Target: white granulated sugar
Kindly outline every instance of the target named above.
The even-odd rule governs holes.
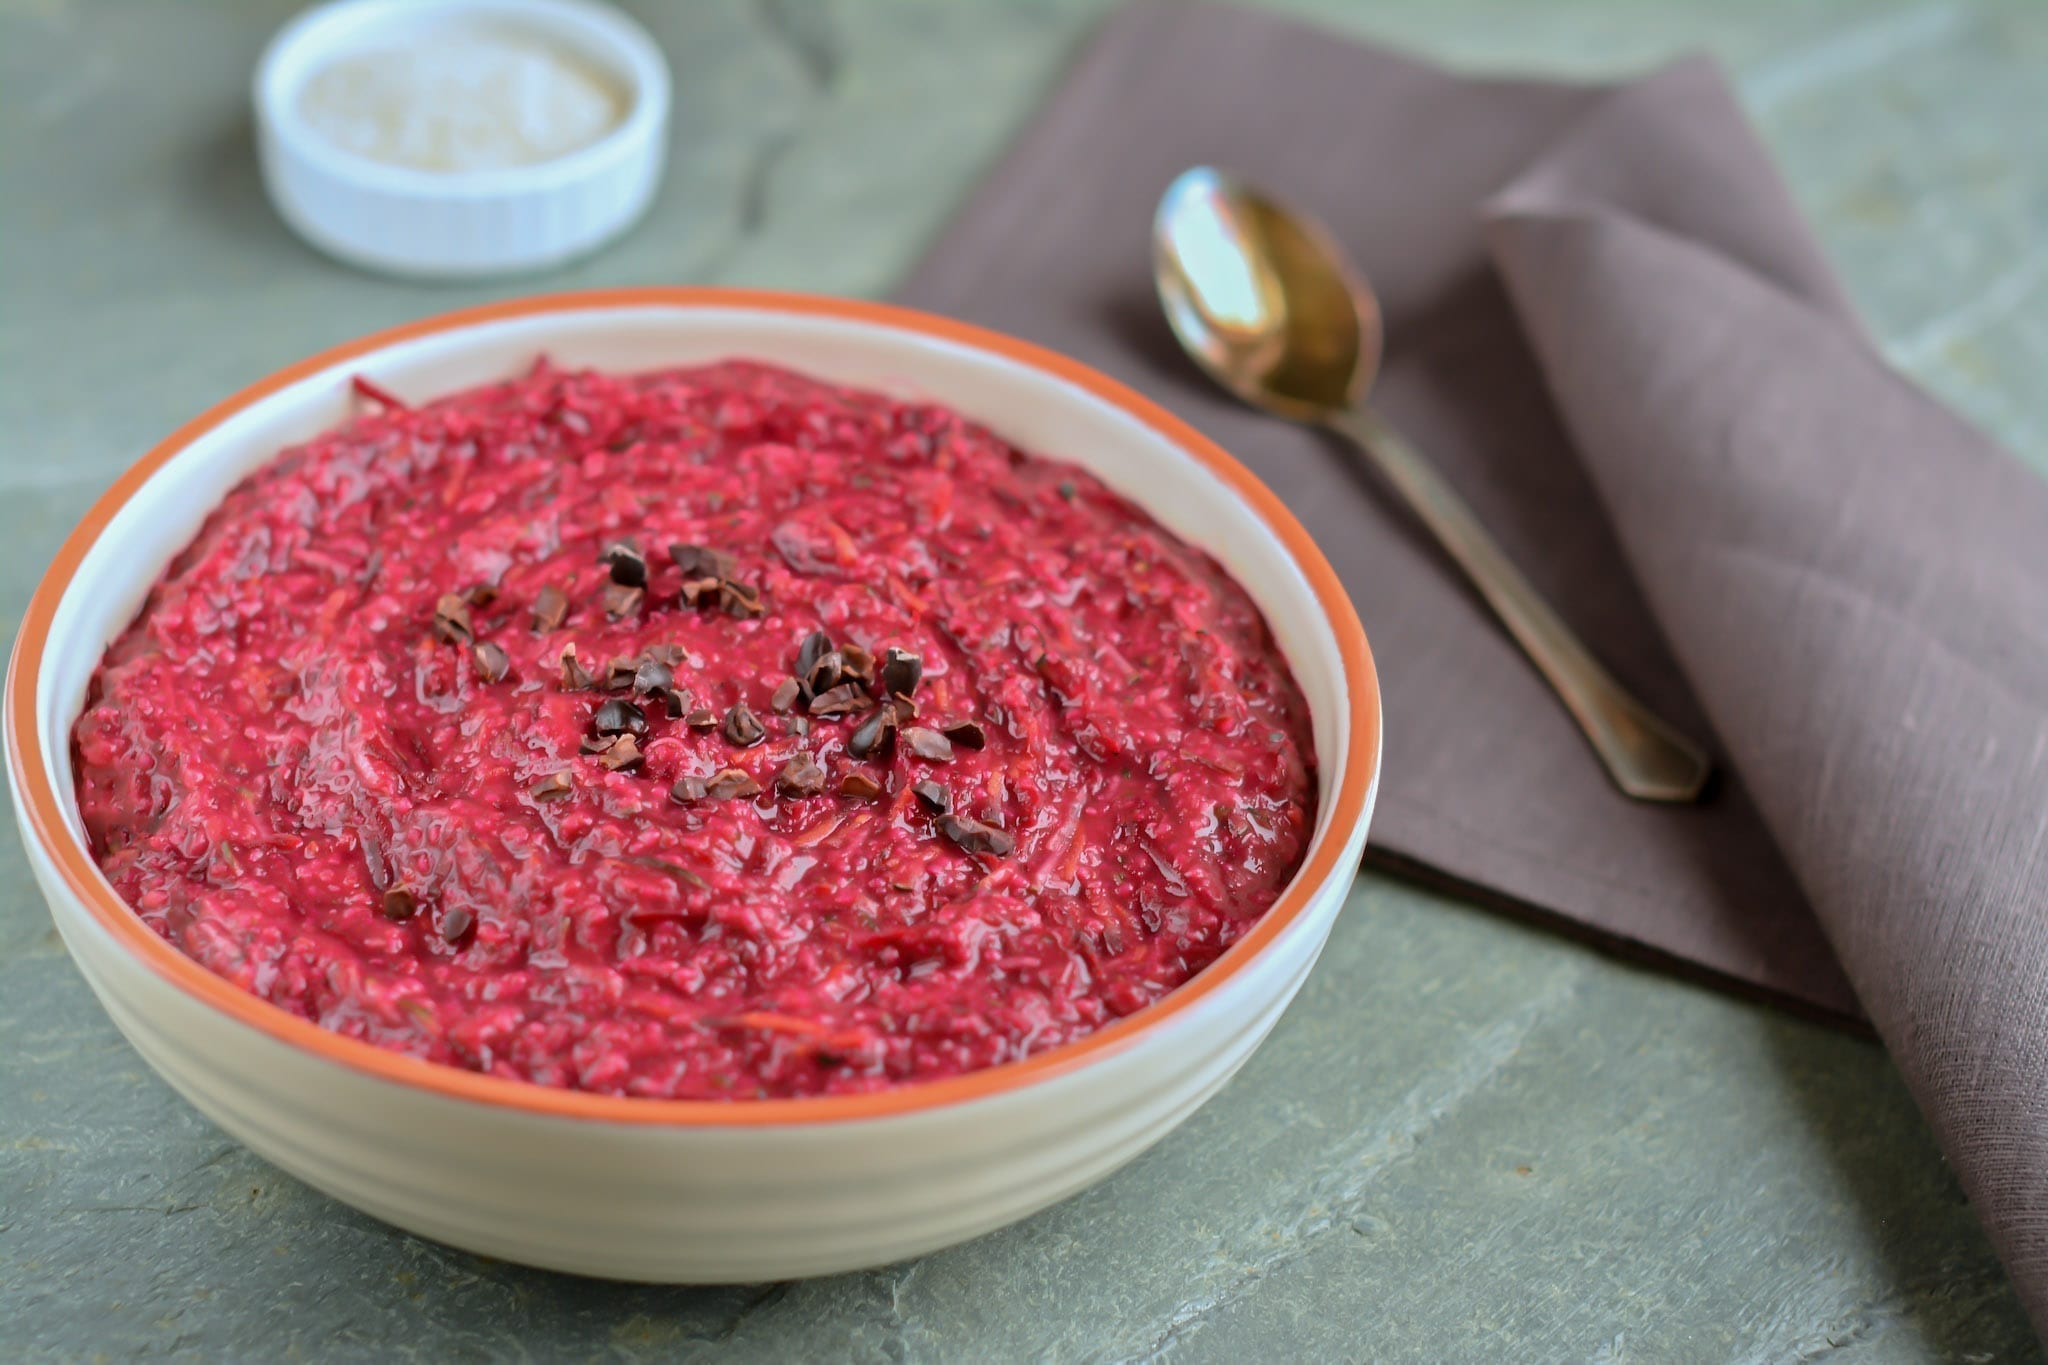
[[[574,55],[536,39],[517,34],[458,29],[433,31],[407,46],[372,49],[341,57],[319,70],[305,86],[299,111],[310,127],[337,146],[379,162],[436,172],[472,172],[528,165],[559,157],[595,142],[620,122],[625,110],[618,92],[597,72]]]

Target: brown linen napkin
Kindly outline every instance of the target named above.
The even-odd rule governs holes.
[[[900,291],[903,300],[1045,342],[1120,377],[1179,411],[1256,470],[1299,515],[1346,581],[1375,646],[1388,718],[1385,775],[1373,832],[1374,852],[1829,1015],[1855,1017],[1859,1007],[1736,773],[1705,806],[1676,809],[1634,803],[1616,792],[1560,705],[1432,543],[1370,475],[1324,438],[1246,410],[1212,386],[1180,355],[1152,299],[1148,230],[1159,192],[1187,164],[1212,161],[1319,213],[1352,251],[1383,298],[1391,346],[1374,401],[1451,476],[1509,552],[1626,684],[1691,735],[1709,730],[1650,613],[1565,428],[1482,238],[1481,203],[1616,96],[1611,90],[1463,79],[1280,20],[1221,8],[1163,3],[1130,6],[1106,26],[1055,98]],[[1666,161],[1666,137],[1635,144],[1645,174],[1668,171],[1689,215],[1766,245],[1811,295],[1842,298],[1745,128],[1722,109],[1691,138],[1720,152],[1736,178],[1701,185]]]
[[[1252,466],[1297,512],[1345,578],[1372,638],[1383,678],[1388,752],[1371,854],[1836,1018],[1867,1009],[1963,1177],[2038,1324],[2048,1324],[2048,489],[1882,364],[1735,104],[1710,66],[1690,61],[1622,89],[1460,78],[1275,18],[1181,3],[1137,3],[1110,21],[1053,101],[900,291],[905,301],[1009,330],[1093,363],[1175,408]],[[1214,162],[1320,213],[1381,290],[1392,344],[1376,401],[1455,481],[1515,558],[1629,686],[1692,734],[1715,736],[1728,772],[1698,809],[1638,805],[1616,794],[1561,709],[1422,532],[1333,445],[1233,405],[1180,358],[1151,301],[1147,232],[1155,199],[1179,169]]]

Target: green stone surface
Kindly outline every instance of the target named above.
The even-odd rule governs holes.
[[[8,821],[0,836],[0,1358],[28,1361],[169,1354],[205,1359],[962,1359],[2038,1360],[2015,1296],[1889,1062],[1876,1046],[1613,961],[1596,952],[1376,876],[1363,877],[1304,995],[1237,1081],[1170,1139],[1104,1184],[1019,1226],[909,1265],[789,1286],[707,1290],[614,1286],[515,1268],[414,1240],[316,1195],[227,1140],[162,1086],[118,1037],[64,957]],[[537,289],[694,280],[876,295],[886,291],[1053,83],[1104,1],[635,4],[667,46],[678,83],[673,161],[657,207],[627,240],[547,278],[458,288],[398,284],[354,273],[301,246],[268,211],[253,168],[245,89],[256,53],[289,4],[0,0],[0,618],[10,629],[63,532],[116,473],[177,423],[290,358],[424,313]],[[2023,0],[1914,4],[1845,0],[1394,0],[1323,2],[1289,8],[1467,68],[1613,76],[1701,47],[1720,55],[1893,360],[2047,470],[2048,7]]]

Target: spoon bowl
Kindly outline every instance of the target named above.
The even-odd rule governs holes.
[[[1315,422],[1363,400],[1381,361],[1383,324],[1376,299],[1319,223],[1298,217],[1257,192],[1234,184],[1210,167],[1197,167],[1179,176],[1163,196],[1154,221],[1154,275],[1168,322],[1185,350],[1219,383],[1245,401],[1296,421]]]

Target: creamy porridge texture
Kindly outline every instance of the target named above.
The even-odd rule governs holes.
[[[1302,860],[1315,810],[1307,708],[1255,605],[1218,565],[1076,466],[1024,453],[945,407],[834,386],[764,364],[736,362],[624,376],[551,368],[411,409],[366,381],[356,421],[281,455],[230,493],[107,653],[73,735],[81,811],[99,864],[148,925],[210,970],[323,1027],[435,1061],[527,1081],[623,1095],[725,1099],[864,1091],[983,1068],[1080,1037],[1163,996],[1214,960],[1269,908]]]

